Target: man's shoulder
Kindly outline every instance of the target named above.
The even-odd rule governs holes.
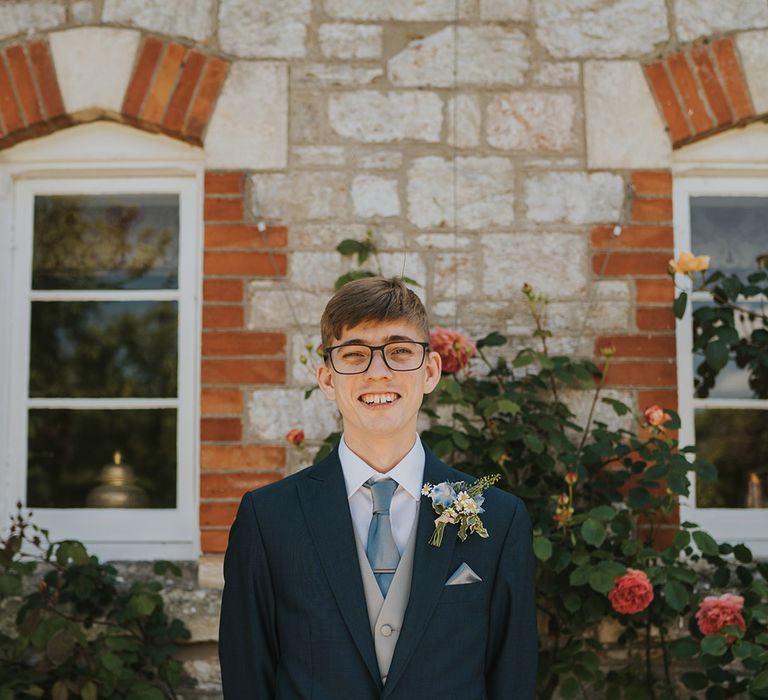
[[[264,506],[268,504],[283,505],[287,499],[294,499],[297,491],[307,479],[316,476],[318,468],[322,462],[304,467],[296,472],[276,481],[247,492],[244,497],[248,499],[254,506]]]

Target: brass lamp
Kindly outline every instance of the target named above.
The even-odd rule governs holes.
[[[756,472],[749,472],[748,477],[746,504],[746,508],[764,508],[763,491],[763,485],[762,480]]]
[[[122,457],[120,451],[115,451],[113,458],[113,463],[105,465],[100,472],[99,480],[102,484],[89,491],[86,500],[86,506],[92,508],[144,508],[148,506],[148,500],[145,491],[135,484],[135,476],[130,465],[122,463]]]

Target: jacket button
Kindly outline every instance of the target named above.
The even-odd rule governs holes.
[[[382,635],[383,636],[388,637],[392,635],[393,629],[389,624],[385,624],[381,626],[380,631]]]

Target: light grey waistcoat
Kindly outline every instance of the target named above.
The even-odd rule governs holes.
[[[385,599],[375,578],[364,548],[356,535],[355,539],[369,618],[382,683],[385,683],[399,636],[410,593],[418,516],[414,520],[409,537]]]

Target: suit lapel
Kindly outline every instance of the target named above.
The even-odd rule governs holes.
[[[449,574],[449,569],[456,540],[456,526],[447,526],[441,548],[428,544],[434,528],[435,513],[428,499],[422,498],[419,505],[417,530],[410,598],[406,611],[401,632],[384,689],[383,698],[390,694],[411,658],[434,610]],[[425,445],[426,458],[424,475],[427,482],[434,484],[451,479],[450,469],[438,459]]]
[[[311,537],[318,553],[326,576],[345,623],[364,661],[377,685],[382,686],[368,616],[349,505],[337,448],[324,460],[307,470],[306,478],[299,482],[298,492],[304,516],[308,524]]]

